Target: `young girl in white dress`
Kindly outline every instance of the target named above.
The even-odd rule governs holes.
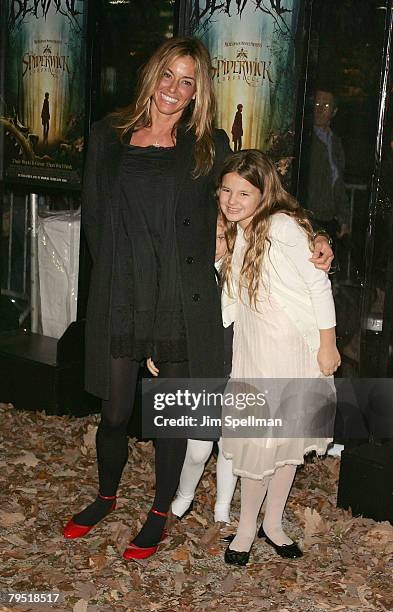
[[[219,203],[226,225],[226,234],[229,247],[221,266],[223,318],[224,325],[234,324],[233,361],[231,378],[236,379],[308,379],[331,377],[340,364],[340,356],[336,347],[334,305],[330,283],[326,274],[311,263],[312,228],[299,204],[283,189],[274,165],[261,151],[247,150],[236,153],[227,160],[221,173],[218,193]],[[282,516],[298,465],[302,463],[306,453],[314,450],[324,455],[331,438],[280,439],[223,437],[223,454],[232,460],[234,474],[241,476],[241,512],[237,534],[225,552],[226,563],[246,565],[256,533],[258,516],[263,500],[267,494],[265,515],[259,533],[282,557],[291,558],[302,556],[300,549],[282,530]]]

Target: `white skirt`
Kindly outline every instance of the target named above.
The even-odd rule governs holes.
[[[317,361],[317,351],[310,348],[295,325],[271,295],[268,299],[258,302],[258,312],[241,302],[237,303],[237,315],[234,327],[233,359],[231,379],[254,379],[258,380],[282,378],[287,379],[308,379],[323,378],[327,383],[331,398],[335,394],[333,377],[326,377],[321,374]],[[272,475],[277,468],[287,464],[298,465],[304,463],[304,455],[314,450],[320,455],[324,455],[333,437],[316,438],[310,437],[257,437],[237,438],[225,436],[224,430],[223,445],[223,454],[233,461],[233,472],[237,475],[261,480],[266,476]],[[312,413],[313,407],[307,405],[307,414]],[[222,417],[225,421],[225,406]]]

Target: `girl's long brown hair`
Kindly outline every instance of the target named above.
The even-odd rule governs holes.
[[[313,234],[312,227],[305,212],[294,198],[283,188],[274,165],[265,154],[258,150],[252,149],[238,152],[230,156],[225,162],[219,177],[219,190],[224,177],[227,173],[236,173],[249,182],[261,192],[261,201],[252,219],[245,230],[245,237],[248,243],[245,253],[240,274],[239,285],[245,282],[250,302],[256,308],[257,295],[260,283],[263,260],[270,247],[269,232],[271,220],[271,216],[277,213],[284,213],[294,218],[307,234],[311,247]],[[237,225],[227,220],[224,213],[222,215],[226,229],[227,251],[221,267],[221,276],[222,282],[230,293],[230,282],[232,258],[237,231]]]
[[[190,56],[195,62],[196,96],[190,103],[183,113],[181,120],[187,130],[194,130],[196,138],[194,176],[207,174],[212,167],[214,160],[213,123],[216,109],[216,105],[211,76],[211,61],[208,51],[200,41],[194,38],[170,38],[158,48],[146,64],[141,72],[134,101],[128,106],[114,113],[114,118],[122,139],[129,135],[130,130],[136,130],[151,126],[151,99],[161,79],[164,72],[173,61],[179,57]]]

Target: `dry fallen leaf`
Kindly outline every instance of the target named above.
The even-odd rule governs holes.
[[[29,451],[24,451],[23,455],[20,456],[14,459],[10,459],[9,462],[10,463],[15,465],[22,464],[28,467],[34,467],[38,464],[40,460],[35,456],[35,454]]]
[[[220,523],[215,523],[207,529],[201,538],[199,542],[202,547],[207,549],[211,547],[212,545],[216,543],[220,535]]]
[[[95,448],[95,440],[96,438],[97,426],[89,424],[86,432],[83,436],[83,443],[85,447],[91,448]]]
[[[21,513],[17,512],[6,512],[2,510],[0,510],[0,525],[4,527],[9,527],[21,522],[25,520],[25,515]]]
[[[197,520],[202,526],[206,527],[208,523],[208,521],[195,511],[193,511],[190,513],[190,517],[191,516]]]
[[[233,573],[228,573],[223,582],[222,583],[222,589],[225,594],[227,594],[231,592],[235,587],[236,589],[237,581]]]
[[[120,522],[118,523],[111,523],[110,526],[112,533],[113,539],[115,543],[115,546],[121,556],[127,547],[131,539],[131,533],[129,527]]]
[[[176,594],[176,595],[180,595],[182,591],[183,585],[186,579],[185,573],[181,572],[176,572],[174,576],[174,590]]]
[[[96,588],[92,582],[82,582],[77,580],[74,584],[75,596],[80,598],[80,599],[88,601],[95,596],[97,591]]]
[[[377,524],[371,528],[368,532],[365,537],[366,539],[370,539],[374,541],[374,543],[383,544],[393,542],[393,526],[389,522],[385,521]]]
[[[89,565],[95,569],[99,570],[103,569],[106,565],[107,563],[107,559],[105,555],[101,553],[96,553],[98,554],[92,555],[89,559]]]
[[[305,533],[304,542],[306,546],[312,543],[313,537],[318,531],[322,520],[322,518],[319,513],[315,510],[308,507],[304,509],[304,519],[305,523],[304,531]]]
[[[87,600],[81,599],[77,601],[73,607],[73,612],[87,612],[87,608],[88,604]]]
[[[10,588],[16,591],[61,591],[65,601],[57,607],[61,611],[94,612],[185,611],[216,612],[266,610],[298,612],[357,612],[393,610],[393,595],[391,583],[393,545],[390,525],[352,516],[349,512],[336,507],[337,485],[340,462],[337,458],[316,461],[299,469],[286,506],[283,523],[286,533],[302,544],[303,529],[306,525],[311,543],[302,558],[292,562],[285,561],[261,540],[256,540],[251,553],[251,563],[245,568],[228,568],[223,559],[226,544],[218,536],[213,514],[216,486],[216,463],[213,455],[209,461],[195,495],[194,514],[175,523],[170,537],[158,547],[157,554],[139,563],[126,563],[121,556],[122,550],[142,525],[154,498],[154,450],[152,442],[129,441],[129,461],[122,476],[117,509],[84,538],[66,542],[62,535],[62,527],[68,518],[94,500],[97,490],[97,472],[91,440],[99,417],[93,416],[78,418],[53,416],[0,407],[1,430],[0,459],[7,457],[0,468],[0,484],[6,501],[0,507],[4,514],[23,514],[27,517],[6,529],[0,524],[1,591]],[[240,486],[238,486],[231,509],[232,524],[227,530],[234,532],[240,509]],[[10,462],[8,458],[29,460],[28,450],[40,463],[32,469]],[[42,612],[50,612],[50,608],[42,605]],[[30,435],[26,447],[26,430]]]
[[[2,540],[6,541],[16,546],[23,547],[24,547],[26,550],[28,546],[28,542],[19,537],[17,534],[9,534],[5,535],[2,535]]]
[[[171,554],[171,559],[174,561],[178,561],[189,562],[190,553],[186,545],[182,545],[175,549]]]

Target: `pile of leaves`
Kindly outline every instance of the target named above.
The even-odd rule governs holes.
[[[304,557],[296,560],[283,560],[262,540],[255,541],[247,568],[233,568],[225,564],[223,558],[226,543],[221,540],[222,532],[213,522],[213,507],[215,495],[215,457],[211,457],[198,488],[193,510],[184,520],[175,522],[168,538],[161,544],[157,553],[148,560],[137,563],[124,561],[121,555],[131,536],[139,529],[152,502],[154,489],[154,451],[152,443],[130,440],[130,456],[119,491],[118,509],[110,515],[83,540],[64,541],[61,529],[70,516],[92,500],[96,493],[95,437],[97,416],[83,418],[57,417],[14,410],[11,405],[0,405],[0,424],[2,435],[0,450],[0,474],[2,498],[0,509],[0,592],[60,592],[62,601],[54,605],[18,605],[18,610],[117,611],[203,611],[272,610],[282,612],[393,610],[393,527],[388,523],[377,523],[370,519],[353,518],[350,513],[336,508],[336,494],[340,459],[330,457],[307,464],[299,470],[287,505],[284,522],[286,530],[304,549]],[[239,514],[240,497],[238,488],[234,497],[232,512],[234,531]],[[1,610],[9,610],[3,599]]]

